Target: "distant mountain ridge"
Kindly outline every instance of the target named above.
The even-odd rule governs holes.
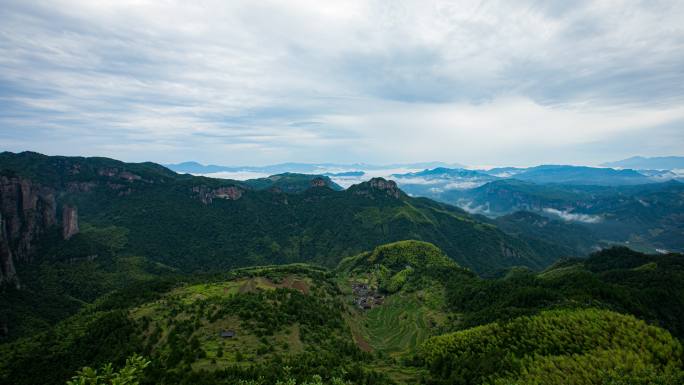
[[[602,166],[622,168],[643,169],[654,169],[665,170],[684,169],[684,157],[680,156],[650,157],[635,156],[633,157],[617,161],[603,163]]]
[[[206,165],[193,161],[189,161],[175,164],[165,164],[164,166],[178,173],[207,174],[221,172],[254,172],[270,174],[287,173],[285,172],[298,173],[330,173],[330,170],[340,170],[339,173],[356,172],[366,170],[374,170],[404,168],[417,169],[425,169],[441,167],[462,168],[463,165],[456,163],[434,162],[399,163],[382,165],[361,163],[344,164],[342,163],[298,163],[294,162],[260,166],[234,166]]]
[[[619,185],[644,184],[652,182],[648,177],[634,170],[629,169],[619,170],[608,168],[599,168],[583,166],[555,165],[543,165],[532,167],[515,174],[513,178],[521,180],[533,182],[539,184],[547,184],[551,183],[558,184],[597,185]]]

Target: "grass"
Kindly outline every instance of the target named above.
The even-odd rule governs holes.
[[[202,315],[199,320],[199,325],[192,334],[200,343],[200,347],[206,354],[205,358],[198,359],[192,364],[193,370],[215,370],[234,365],[248,365],[255,362],[265,362],[271,359],[274,354],[295,354],[305,351],[305,346],[300,337],[300,329],[298,324],[291,325],[272,336],[258,337],[245,329],[238,317],[226,317],[212,322]],[[227,297],[238,294],[260,290],[273,290],[280,287],[292,288],[308,294],[312,284],[311,278],[297,274],[287,274],[274,281],[266,277],[246,277],[224,282],[190,285],[174,289],[162,299],[142,305],[130,311],[130,318],[138,320],[148,318],[150,326],[144,333],[145,338],[149,337],[154,329],[159,329],[161,333],[159,340],[155,345],[155,349],[166,349],[165,344],[169,334],[171,322],[189,319],[192,315],[182,312],[173,316],[169,311],[168,303],[176,301],[187,306],[205,298]],[[234,330],[237,336],[229,339],[220,337],[221,330]],[[258,354],[258,349],[269,347],[266,353]],[[242,359],[238,360],[238,352]]]
[[[573,265],[551,269],[538,274],[537,276],[542,279],[546,279],[550,280],[557,279],[567,274],[584,271],[584,267],[580,264],[575,264]]]
[[[362,321],[364,338],[368,341],[371,347],[375,350],[386,353],[392,356],[399,356],[412,351],[430,336],[431,323],[435,323],[432,311],[420,303],[414,295],[401,294],[389,297],[385,303],[368,311]]]

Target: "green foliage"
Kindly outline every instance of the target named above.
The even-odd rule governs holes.
[[[337,270],[347,275],[360,275],[371,273],[371,281],[384,291],[390,293],[395,293],[401,289],[412,290],[417,290],[431,285],[435,282],[443,283],[458,276],[471,277],[472,273],[460,267],[435,245],[421,241],[410,240],[396,242],[376,247],[372,252],[367,252],[343,259],[340,263]]]
[[[108,363],[102,366],[100,371],[89,367],[85,367],[79,371],[72,379],[65,384],[70,385],[139,385],[145,368],[151,363],[143,357],[138,355],[133,355],[127,359],[124,367],[117,371],[113,369],[112,363]]]
[[[118,289],[90,301],[81,311],[54,326],[26,327],[33,334],[0,346],[0,384],[63,384],[79,367],[123,366],[127,357],[140,351],[152,360],[139,384],[284,384],[321,383],[386,384],[393,383],[466,384],[679,384],[682,380],[682,347],[668,332],[630,316],[606,310],[617,310],[665,327],[675,333],[681,330],[683,299],[682,255],[647,255],[620,248],[608,249],[584,259],[562,260],[540,274],[517,267],[498,279],[483,279],[457,265],[435,246],[421,241],[401,241],[344,259],[335,272],[304,264],[242,268],[209,275],[191,275],[154,278],[154,265],[141,264],[141,259],[112,254],[111,258],[77,262],[74,271],[80,271],[79,263],[100,263],[91,273],[99,280],[112,279],[112,289],[127,275],[138,276]],[[349,306],[349,282],[366,282],[387,292],[383,303],[363,312]],[[51,280],[47,270],[38,271],[48,287],[62,288],[69,281]],[[86,228],[87,239],[98,232],[118,234],[118,228]],[[82,379],[106,376],[110,369],[80,372]],[[237,339],[220,339],[220,330],[236,330]],[[75,280],[87,280],[88,269],[74,274]],[[105,246],[107,237],[93,243]],[[52,251],[62,247],[53,243]]]
[[[51,231],[37,245],[36,260],[33,264],[17,266],[23,286],[21,290],[7,289],[0,297],[0,323],[8,326],[10,334],[6,339],[11,340],[56,323],[58,321],[76,313],[84,304],[91,303],[100,297],[115,290],[141,282],[146,282],[175,274],[171,269],[138,256],[125,256],[119,253],[126,245],[128,231],[124,228],[112,226],[104,228],[95,227],[86,223],[82,225],[82,231],[67,241],[63,240],[59,231]]]
[[[623,248],[612,248],[593,254],[587,260],[569,260],[557,264],[540,274],[525,272],[514,273],[503,279],[491,280],[478,279],[450,281],[447,286],[447,303],[452,311],[462,313],[458,327],[463,328],[535,313],[544,308],[599,306],[634,315],[661,325],[680,338],[684,335],[684,258],[680,255],[646,255]],[[655,269],[634,269],[647,263],[655,263]]]
[[[312,181],[315,179],[321,179],[325,184],[325,186],[337,191],[343,190],[343,188],[334,182],[327,176],[306,174],[290,173],[283,173],[281,174],[273,175],[266,178],[251,179],[244,182],[247,185],[258,190],[274,188],[287,193],[300,193],[312,187]]]
[[[678,373],[682,366],[682,345],[664,330],[649,325],[633,317],[602,310],[588,309],[575,311],[569,310],[548,311],[532,317],[522,317],[503,324],[494,323],[429,339],[421,348],[420,355],[437,379],[452,384],[505,383],[546,383],[550,384],[573,383],[598,383],[605,373],[617,373],[627,371],[626,375],[635,376],[647,371],[654,371],[658,373]]]
[[[430,324],[431,312],[416,299],[399,297],[391,297],[384,305],[368,311],[367,316],[363,321],[364,325],[364,333],[373,349],[394,356],[402,355],[412,352],[431,335],[432,329]]]

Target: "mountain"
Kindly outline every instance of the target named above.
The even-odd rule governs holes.
[[[328,176],[290,173],[285,173],[270,176],[266,178],[251,179],[243,182],[244,184],[257,190],[272,189],[288,193],[298,193],[303,192],[312,187],[327,187],[336,191],[341,191],[343,188],[331,180]]]
[[[432,179],[437,179],[452,178],[456,177],[461,178],[486,178],[493,179],[489,175],[478,171],[459,168],[459,169],[440,167],[432,169],[428,169],[418,172],[399,174],[395,174],[392,176],[400,178],[422,177]]]
[[[428,243],[408,240],[379,246],[344,259],[334,270],[302,264],[240,268],[209,275],[194,275],[150,281],[112,292],[52,327],[38,328],[23,339],[0,345],[0,383],[60,385],[83,366],[99,368],[109,363],[116,369],[136,360],[136,354],[144,354],[147,368],[130,371],[141,384],[275,384],[287,381],[292,384],[489,384],[646,383],[679,384],[684,377],[684,350],[679,339],[684,335],[684,255],[646,255],[623,248],[606,249],[585,259],[565,259],[539,274],[514,268],[502,278],[483,279],[453,262],[442,250]],[[76,375],[88,377],[92,371],[85,370]]]
[[[285,163],[262,166],[229,166],[205,165],[192,161],[173,164],[164,165],[174,171],[180,173],[203,174],[208,174],[220,172],[248,172],[270,174],[295,173],[318,174],[342,173],[377,170],[408,169],[424,169],[440,167],[449,167],[460,168],[464,166],[456,163],[434,162],[400,163],[382,165],[361,163],[346,164],[340,163]],[[342,176],[358,176],[356,173],[351,175],[339,175]]]
[[[113,160],[81,158],[57,158],[28,153],[16,154],[4,153],[0,159],[0,167],[18,183],[38,183],[54,198],[53,207],[70,207],[77,211],[79,221],[100,228],[115,226],[129,230],[127,246],[123,250],[187,271],[220,269],[253,264],[299,262],[306,261],[334,265],[343,257],[384,242],[417,237],[437,244],[462,265],[480,272],[516,265],[540,268],[551,261],[534,253],[520,240],[508,236],[493,226],[482,224],[460,209],[431,201],[408,197],[393,182],[378,178],[351,187],[344,191],[334,191],[328,179],[293,174],[243,182],[176,174],[158,165],[146,164],[126,164]],[[22,215],[7,211],[2,217],[14,220]],[[46,222],[47,228],[61,216],[57,215]],[[25,236],[20,231],[12,235],[13,240]],[[278,188],[297,181],[294,187]],[[300,191],[293,195],[287,191]]]
[[[518,211],[513,213],[496,218],[493,222],[504,231],[519,238],[524,239],[533,247],[538,248],[539,252],[567,257],[582,255],[587,255],[600,248],[604,245],[596,234],[589,228],[578,223],[565,221],[527,211]]]
[[[618,170],[603,168],[543,165],[529,168],[497,168],[489,170],[475,170],[440,168],[428,169],[418,172],[391,175],[403,189],[412,196],[422,196],[448,203],[457,203],[463,196],[475,195],[477,190],[487,183],[503,180],[508,180],[501,183],[513,185],[520,182],[526,182],[536,185],[548,185],[547,190],[564,190],[550,185],[593,186],[624,186],[664,182],[677,179],[678,175],[669,171],[647,171],[639,172],[632,170]],[[501,212],[510,213],[511,209],[488,208],[492,215],[500,215]]]
[[[607,167],[620,168],[643,169],[671,170],[678,169],[684,169],[684,157],[677,156],[657,157],[646,157],[637,156],[617,161],[605,163],[601,165]]]
[[[451,169],[442,167],[416,172],[391,175],[399,180],[406,179],[402,184],[420,184],[435,185],[442,191],[453,189],[463,189],[477,187],[485,183],[502,178],[510,178],[540,184],[558,184],[612,186],[644,184],[668,180],[676,178],[676,174],[650,172],[646,175],[631,169],[617,170],[609,168],[600,168],[580,166],[554,165],[543,165],[529,168],[497,168],[486,170]]]
[[[542,165],[529,168],[514,175],[515,179],[541,184],[546,184],[550,183],[557,184],[592,185],[605,185],[609,186],[626,185],[644,184],[652,182],[648,177],[636,171],[630,169],[618,170],[607,168],[599,168],[580,166],[552,165]]]
[[[651,255],[623,247],[608,247],[617,240],[635,247],[675,249],[683,242],[684,183],[673,182],[615,186],[540,184],[514,179],[494,179],[475,189],[451,190],[443,195],[468,207],[508,214],[493,219],[448,204],[410,196],[393,181],[377,177],[341,190],[325,176],[290,173],[243,181],[179,174],[155,163],[127,163],[105,158],[49,157],[37,153],[0,153],[0,384],[76,384],[111,382],[150,384],[448,384],[629,384],[638,383],[681,384],[684,380],[684,255],[663,250]],[[415,178],[481,177],[480,172],[435,170]]]
[[[462,268],[437,247],[431,243],[409,240],[379,246],[373,250],[343,259],[338,266],[337,270],[357,281],[363,281],[385,292],[394,293],[402,290],[420,290],[432,286],[425,280],[433,280],[439,283],[444,277],[462,274],[471,277],[472,273]]]
[[[497,178],[480,171],[470,170],[459,168],[449,168],[439,167],[432,169],[425,169],[423,171],[391,175],[403,189],[412,196],[422,196],[441,201],[448,201],[443,197],[449,194],[450,191],[468,189],[478,187]]]
[[[232,167],[221,166],[217,165],[205,165],[192,161],[175,164],[167,164],[164,166],[178,173],[201,174],[236,171],[236,169]]]
[[[681,217],[683,210],[684,184],[675,181],[642,185],[616,186],[546,185],[508,179],[494,181],[474,189],[462,191],[454,191],[442,195],[443,199],[454,202],[469,211],[495,217],[521,211],[529,211],[549,217],[584,226],[595,235],[590,238],[618,242],[627,242],[636,247],[643,247],[647,249],[682,250],[684,235]],[[559,239],[557,243],[565,242]]]
[[[323,174],[323,175],[335,177],[361,177],[365,175],[365,172],[361,171],[346,171],[348,172],[331,173],[327,173]]]

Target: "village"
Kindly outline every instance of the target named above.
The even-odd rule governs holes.
[[[354,298],[354,304],[362,310],[367,310],[371,309],[376,306],[382,305],[384,300],[384,296],[380,294],[368,285],[364,283],[353,283],[351,285]]]

